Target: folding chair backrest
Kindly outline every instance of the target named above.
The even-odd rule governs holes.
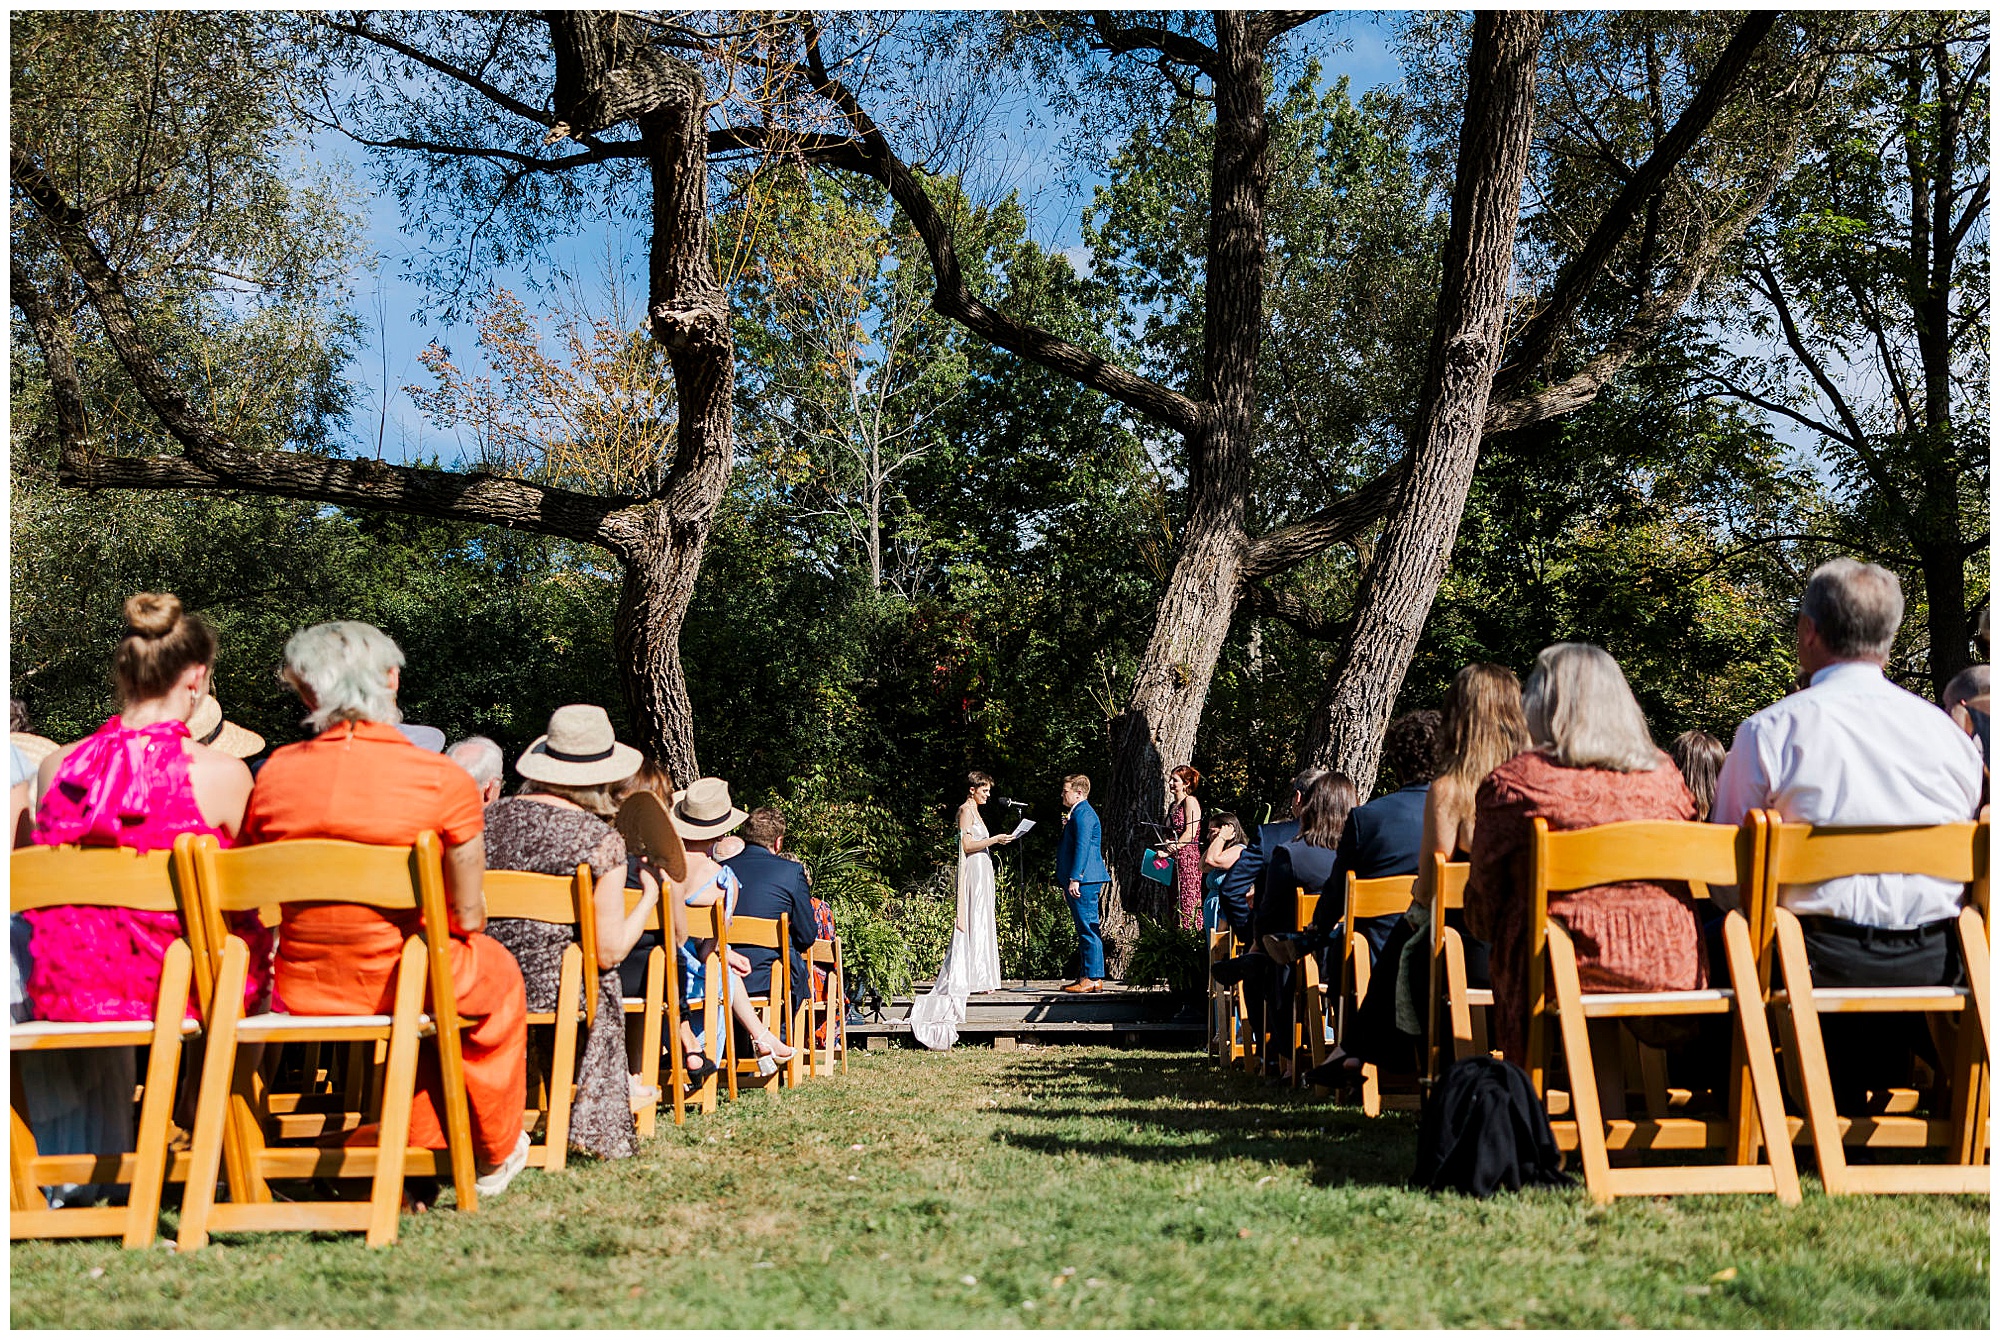
[[[1877,874],[1914,874],[1981,885],[1987,881],[1987,821],[1920,826],[1828,827],[1779,822],[1774,825],[1769,870],[1773,882],[1785,884],[1814,883],[1843,876]]]
[[[1294,930],[1302,932],[1309,926],[1315,914],[1322,895],[1317,893],[1306,893],[1301,885],[1298,891],[1295,906],[1296,913]]]
[[[598,959],[594,899],[595,887],[588,864],[579,864],[572,875],[564,876],[530,872],[487,870],[482,883],[488,918],[526,920],[573,928],[582,953],[586,1000],[585,1020],[596,1020],[601,969]]]
[[[1347,873],[1346,914],[1350,933],[1356,920],[1400,914],[1408,909],[1415,883],[1415,876],[1391,876],[1369,879],[1359,879],[1351,871]]]
[[[359,904],[385,911],[420,912],[439,1031],[449,1028],[455,1042],[458,1023],[449,957],[449,922],[443,885],[442,846],[436,833],[426,830],[411,847],[382,846],[327,839],[298,839],[221,850],[213,837],[197,838],[193,850],[204,935],[215,975],[220,973],[221,951],[227,940],[226,913],[305,903]]]
[[[788,932],[788,913],[776,919],[737,916],[728,923],[728,939],[730,946],[738,949],[749,948],[783,949],[786,943]]]
[[[1466,885],[1469,879],[1470,861],[1452,862],[1441,852],[1433,852],[1426,858],[1433,862],[1433,884],[1437,900],[1437,910],[1463,910]]]
[[[10,864],[10,903],[13,914],[62,905],[106,907],[179,915],[192,953],[201,958],[205,946],[203,919],[196,899],[193,863],[194,834],[179,834],[172,849],[143,853],[116,847],[38,846],[14,849]],[[206,1009],[207,990],[200,997]]]

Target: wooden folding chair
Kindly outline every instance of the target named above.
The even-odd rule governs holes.
[[[489,869],[482,884],[489,919],[517,919],[570,928],[577,938],[562,953],[555,1010],[527,1012],[528,1026],[552,1028],[551,1060],[546,1075],[529,1075],[531,1093],[539,1089],[538,1103],[524,1112],[524,1130],[545,1122],[543,1142],[530,1146],[528,1165],[552,1172],[566,1169],[567,1134],[576,1093],[576,1077],[581,1044],[579,1034],[594,1021],[600,993],[593,877],[586,863],[569,876]]]
[[[474,1158],[453,982],[440,841],[427,830],[412,847],[386,847],[331,840],[298,840],[220,850],[211,837],[196,840],[193,855],[205,946],[222,946],[207,967],[214,974],[205,1057],[179,1241],[182,1251],[204,1246],[211,1231],[363,1231],[370,1246],[389,1246],[397,1237],[405,1176],[450,1174],[462,1213],[477,1211]],[[421,930],[404,940],[390,1014],[353,1016],[243,1015],[241,1002],[249,952],[242,939],[226,933],[225,914],[279,903],[345,903],[421,914]],[[384,1061],[375,1086],[381,1105],[377,1146],[286,1146],[262,1095],[259,1078],[260,1044],[307,1041],[383,1045]],[[447,1152],[409,1148],[408,1135],[421,1039],[431,1039],[438,1050]],[[274,1202],[269,1183],[272,1178],[371,1177],[370,1199]],[[215,1201],[218,1174],[227,1159],[230,1201]]]
[[[10,1172],[10,1239],[122,1236],[125,1248],[148,1248],[156,1235],[163,1182],[186,1178],[189,1158],[168,1151],[169,1128],[185,1041],[200,1035],[199,1023],[187,1017],[192,971],[191,938],[200,934],[193,904],[192,835],[182,834],[171,850],[143,854],[122,848],[32,847],[13,851],[10,869],[10,904],[14,914],[65,905],[181,914],[184,933],[167,947],[152,1015],[146,1020],[94,1022],[30,1021],[10,1024],[10,1051],[15,1058],[11,1095]],[[140,1095],[135,1149],[130,1153],[41,1155],[27,1118],[29,1097],[18,1060],[23,1054],[128,1047],[149,1048]],[[125,1206],[50,1208],[41,1188],[68,1183],[122,1184],[128,1189]]]
[[[1442,852],[1433,851],[1424,858],[1432,864],[1434,897],[1430,913],[1430,973],[1424,1087],[1426,1094],[1434,1090],[1450,1062],[1470,1056],[1490,1054],[1487,1025],[1492,1003],[1491,989],[1469,987],[1464,940],[1458,929],[1447,924],[1447,911],[1462,911],[1470,862],[1450,862]]]
[[[656,929],[660,942],[648,951],[642,995],[635,997],[621,995],[621,1006],[627,1018],[628,1049],[633,1047],[629,1023],[630,1015],[640,1015],[641,1025],[634,1056],[640,1085],[664,1090],[670,1087],[676,1126],[685,1120],[686,1074],[678,1043],[678,971],[673,956],[674,949],[671,919],[672,885],[663,882],[656,905]],[[643,1138],[652,1136],[656,1129],[658,1103],[642,1106],[635,1114],[637,1134]],[[662,1047],[671,1039],[666,1086],[660,1085]],[[642,891],[627,887],[626,898],[627,914],[636,908]]]
[[[1989,1194],[1991,1173],[1985,1161],[1990,1088],[1989,932],[1986,921],[1990,881],[1990,823],[1986,821],[1917,827],[1832,828],[1779,822],[1773,813],[1771,854],[1765,870],[1774,901],[1778,888],[1852,875],[1916,874],[1967,882],[1967,898],[1956,925],[1968,986],[1824,988],[1813,985],[1801,924],[1789,910],[1774,908],[1773,921],[1783,986],[1770,996],[1784,1023],[1806,1112],[1801,1131],[1811,1140],[1823,1185],[1829,1195],[1907,1192]],[[1955,1054],[1947,1057],[1950,1116],[1912,1114],[1915,1093],[1892,1090],[1884,1112],[1842,1114],[1837,1111],[1820,1022],[1822,1014],[1917,1013],[1957,1017]],[[1946,1163],[1849,1165],[1843,1149],[1846,1144],[1880,1148],[1940,1148]]]
[[[1324,1060],[1329,1040],[1332,1015],[1330,993],[1320,971],[1316,955],[1307,954],[1296,963],[1297,979],[1295,986],[1291,1052],[1295,1087],[1300,1084],[1299,1077],[1308,1066],[1316,1066]],[[1294,932],[1303,933],[1310,925],[1320,902],[1321,894],[1308,894],[1301,885],[1296,891]],[[1324,1089],[1316,1089],[1323,1097]]]
[[[793,1019],[790,1007],[789,914],[782,913],[775,919],[736,916],[727,923],[728,944],[736,948],[765,948],[777,951],[770,970],[769,990],[764,995],[750,997],[750,1005],[762,1014],[766,1027],[790,1045]],[[736,1030],[725,1001],[723,1010],[717,1017],[719,1027],[725,1028],[729,1097],[734,1100],[745,1077],[758,1087],[796,1086],[802,1061],[797,1045],[791,1062],[779,1062],[776,1073],[767,1077],[758,1072],[754,1056],[738,1055]]]
[[[1589,1197],[1605,1205],[1620,1195],[1767,1193],[1795,1205],[1800,1195],[1773,1050],[1760,994],[1748,919],[1739,910],[1728,913],[1723,924],[1729,986],[1688,991],[1583,993],[1572,939],[1563,925],[1548,916],[1549,894],[1637,880],[1695,882],[1758,889],[1763,882],[1767,824],[1757,812],[1740,828],[1666,821],[1632,821],[1562,832],[1550,831],[1545,820],[1536,818],[1529,870],[1534,917],[1530,927],[1528,1071],[1537,1091],[1547,1100],[1547,1020],[1553,1015],[1559,1027],[1568,1076],[1569,1118],[1551,1121],[1559,1147],[1579,1150]],[[1599,1056],[1593,1049],[1590,1021],[1725,1014],[1736,1020],[1729,1111],[1720,1117],[1671,1116],[1650,1111],[1645,1119],[1605,1118],[1600,1095],[1600,1070],[1623,1088],[1618,1056]],[[1611,1168],[1612,1150],[1625,1154],[1721,1149],[1731,1163]],[[1745,1156],[1739,1136],[1747,1117],[1738,1105],[1753,1101],[1768,1164]]]
[[[716,1112],[723,1081],[721,1071],[728,1068],[733,1027],[727,999],[728,918],[720,903],[687,909],[687,936],[690,941],[707,941],[711,947],[703,961],[703,995],[691,1000],[682,997],[679,963],[667,961],[664,985],[663,1045],[668,1047],[669,1081],[675,1095],[675,1125],[684,1124],[686,1104],[692,1100],[704,1114]],[[688,1074],[679,1041],[679,1024],[684,1016],[692,1022],[697,1014],[702,1019],[704,1055],[715,1064],[696,1091],[688,1093]],[[671,943],[670,923],[662,938]]]
[[[1244,1054],[1240,1030],[1236,1027],[1238,989],[1219,983],[1211,975],[1208,979],[1210,1034],[1210,1053],[1226,1067],[1236,1064]],[[1227,928],[1209,931],[1208,936],[1208,962],[1211,967],[1230,958],[1234,949],[1234,936]]]
[[[1349,1025],[1366,996],[1374,969],[1371,949],[1359,926],[1360,921],[1376,917],[1401,914],[1409,908],[1416,876],[1391,876],[1362,880],[1349,871],[1346,877],[1345,902],[1338,945],[1341,969],[1339,991],[1335,1004],[1338,1037],[1346,1039]],[[1362,1107],[1366,1116],[1378,1116],[1383,1108],[1378,1069],[1374,1064],[1364,1064],[1360,1071]]]
[[[817,939],[806,956],[809,973],[813,967],[824,967],[826,974],[824,998],[810,998],[805,1008],[807,1017],[802,1038],[807,1047],[806,1068],[809,1077],[818,1074],[821,1050],[817,1041],[822,1018],[825,1028],[824,1065],[828,1074],[833,1073],[835,1050],[839,1052],[839,1069],[841,1074],[847,1071],[846,1006],[840,941],[837,936],[833,940]]]

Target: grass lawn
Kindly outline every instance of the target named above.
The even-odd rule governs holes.
[[[953,1327],[1733,1326],[1987,1328],[1989,1209],[1986,1198],[1824,1198],[1810,1180],[1804,1206],[1788,1211],[1761,1197],[1632,1201],[1594,1210],[1578,1190],[1503,1196],[1487,1203],[1417,1193],[1400,1185],[1413,1161],[1414,1121],[1301,1100],[1220,1070],[1201,1055],[1088,1048],[977,1050],[856,1054],[849,1074],[780,1095],[757,1094],[654,1139],[636,1161],[602,1166],[576,1160],[565,1175],[523,1174],[509,1193],[469,1220],[445,1210],[405,1219],[399,1246],[370,1253],[356,1236],[232,1236],[185,1260],[164,1249],[125,1254],[112,1242],[16,1242],[10,1258],[15,1327]]]

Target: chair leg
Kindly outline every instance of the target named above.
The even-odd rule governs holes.
[[[232,935],[226,943],[209,1023],[177,1243],[178,1250],[188,1252],[205,1246],[231,1113],[231,1088],[237,1066],[237,1027],[241,1016],[243,989],[247,974],[248,948]],[[232,1168],[231,1194],[237,1201],[245,1200],[246,1182],[255,1175],[247,1168],[240,1174]]]
[[[1562,924],[1552,919],[1548,922],[1547,943],[1551,984],[1555,993],[1566,1063],[1568,1067],[1572,1109],[1588,1194],[1595,1204],[1609,1204],[1614,1199],[1593,1058],[1586,1018],[1582,1014],[1580,983],[1572,944]]]
[[[1783,1098],[1747,924],[1740,914],[1730,914],[1724,921],[1724,944],[1734,996],[1736,1028],[1735,1047],[1743,1058],[1743,1068],[1732,1075],[1732,1102],[1740,1102],[1744,1075],[1747,1070],[1750,1098],[1773,1177],[1775,1195],[1782,1205],[1798,1205],[1801,1197],[1795,1157],[1783,1106]],[[1754,1150],[1744,1151],[1740,1134],[1747,1124],[1737,1108],[1731,1110],[1740,1113],[1735,1127],[1739,1131],[1736,1162],[1746,1165],[1754,1160]]]
[[[1468,997],[1469,987],[1462,939],[1454,929],[1447,928],[1444,933],[1445,985],[1451,1032],[1452,1060],[1483,1054],[1475,1035],[1474,1022]]]
[[[1792,914],[1781,908],[1776,911],[1775,927],[1778,956],[1786,987],[1786,1008],[1797,1053],[1807,1119],[1823,1187],[1828,1196],[1849,1193],[1847,1169],[1822,1034],[1814,1001],[1809,965],[1800,925]]]
[[[1957,928],[1963,965],[1968,984],[1968,1008],[1959,1021],[1956,1055],[1953,1060],[1952,1152],[1956,1162],[1967,1166],[1983,1162],[1990,1093],[1991,1042],[1989,958],[1987,931],[1982,916],[1975,907],[1962,910]]]
[[[412,936],[406,944],[398,975],[386,1072],[383,1081],[383,1114],[379,1130],[377,1160],[371,1190],[371,1209],[366,1242],[369,1247],[392,1246],[398,1235],[419,1049],[418,1021],[428,976],[428,962],[421,940]],[[447,1142],[455,1142],[458,1133],[447,1130]],[[462,1198],[470,1187],[469,1183],[457,1189]]]
[[[545,1129],[544,1172],[559,1172],[566,1168],[567,1137],[574,1097],[577,1065],[579,1025],[587,1029],[593,1021],[582,1021],[576,1001],[582,989],[582,951],[573,944],[565,949],[559,974],[559,995],[549,1078],[548,1118]]]
[[[174,1100],[182,1051],[181,1026],[191,982],[191,957],[184,939],[171,943],[163,961],[153,1040],[150,1048],[135,1147],[134,1171],[128,1189],[128,1221],[122,1244],[129,1249],[149,1248],[156,1234],[167,1156],[167,1133]]]
[[[25,1118],[22,1106],[26,1096],[16,1066],[13,1081],[10,1136],[10,1209],[20,1211],[49,1209],[47,1199],[35,1181],[33,1169],[38,1149],[32,1130]]]
[[[641,1041],[639,1079],[642,1086],[658,1088],[660,1084],[661,1039],[664,1020],[664,989],[665,951],[656,946],[648,954]],[[658,1103],[644,1105],[636,1115],[637,1134],[642,1138],[651,1137],[656,1129]],[[680,1096],[676,1094],[676,1106],[678,1110]]]

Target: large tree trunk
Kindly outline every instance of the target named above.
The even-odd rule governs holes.
[[[1111,726],[1112,776],[1106,813],[1113,880],[1104,922],[1115,935],[1124,926],[1128,902],[1164,924],[1173,924],[1177,899],[1171,887],[1140,901],[1126,891],[1161,889],[1138,878],[1138,860],[1148,834],[1143,823],[1164,818],[1165,778],[1170,769],[1191,762],[1202,710],[1238,597],[1248,546],[1245,512],[1250,457],[1256,440],[1255,374],[1261,339],[1265,249],[1265,206],[1269,177],[1264,48],[1269,36],[1242,11],[1215,13],[1217,68],[1212,72],[1217,122],[1212,153],[1203,368],[1203,421],[1187,436],[1189,514],[1183,530],[1181,551],[1157,610],[1154,628],[1140,661],[1130,705]]]
[[[1316,762],[1348,773],[1365,796],[1373,789],[1383,732],[1449,559],[1478,457],[1492,383],[1501,356],[1514,238],[1533,128],[1536,61],[1543,21],[1537,13],[1482,11],[1475,22],[1450,231],[1443,258],[1443,280],[1408,479],[1359,591],[1338,674],[1314,719],[1307,754]]]

